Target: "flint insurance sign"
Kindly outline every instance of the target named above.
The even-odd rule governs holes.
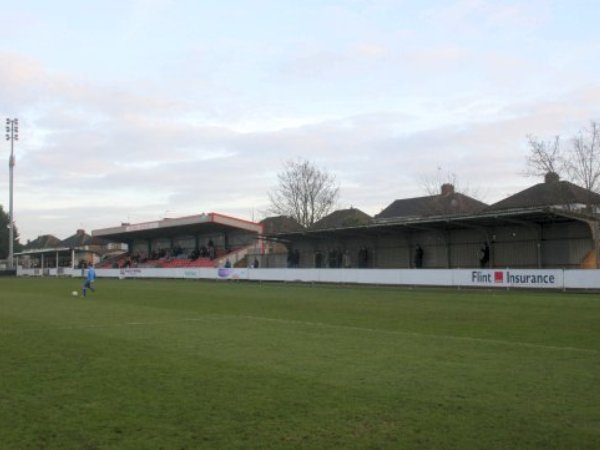
[[[474,270],[466,272],[461,270],[461,278],[468,276],[469,280],[461,279],[460,285],[486,286],[493,287],[521,287],[544,288],[559,288],[563,287],[564,272],[561,270],[516,270],[507,269],[503,270]]]

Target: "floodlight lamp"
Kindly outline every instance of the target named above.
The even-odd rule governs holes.
[[[15,118],[14,121],[15,124],[18,125],[18,120],[19,122],[18,118]]]
[[[6,124],[9,125],[10,124],[10,120],[8,117],[6,120]]]

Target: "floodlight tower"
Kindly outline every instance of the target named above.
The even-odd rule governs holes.
[[[14,153],[14,141],[18,141],[18,118],[11,119],[7,118],[6,121],[6,140],[11,142],[11,151],[9,161],[9,226],[8,224],[9,232],[9,265],[10,269],[14,269],[14,222],[13,199],[13,175],[15,162]]]

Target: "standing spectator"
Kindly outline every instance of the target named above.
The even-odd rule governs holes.
[[[366,247],[362,247],[359,249],[358,256],[358,267],[361,268],[367,268],[369,263],[369,255],[368,250]]]
[[[487,242],[484,242],[484,243],[480,250],[480,267],[483,268],[488,266],[490,250]]]
[[[424,251],[423,250],[421,246],[417,244],[416,248],[415,249],[414,260],[414,264],[416,268],[422,268],[423,264]]]

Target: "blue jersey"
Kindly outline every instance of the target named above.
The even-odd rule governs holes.
[[[89,282],[93,282],[94,281],[96,277],[95,268],[93,267],[89,267],[88,269],[87,276],[86,280]]]

